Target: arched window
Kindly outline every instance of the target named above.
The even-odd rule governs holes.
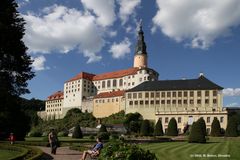
[[[120,79],[119,82],[119,86],[123,86],[123,79]]]

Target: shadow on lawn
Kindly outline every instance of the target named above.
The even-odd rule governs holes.
[[[44,160],[53,160],[54,158],[50,155],[46,153],[43,153],[42,157],[39,159]]]

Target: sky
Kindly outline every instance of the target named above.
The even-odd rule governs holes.
[[[31,93],[22,96],[29,99],[36,98],[43,100],[56,91],[63,90],[63,83],[82,71],[98,74],[99,73],[109,72],[132,67],[133,63],[134,50],[136,42],[138,26],[141,18],[147,49],[149,67],[154,69],[160,74],[159,79],[162,80],[180,79],[184,78],[193,79],[198,77],[201,71],[206,77],[224,88],[223,92],[224,96],[224,106],[240,106],[240,51],[240,0],[194,0],[167,0],[65,0],[17,0],[19,6],[18,10],[26,22],[25,28],[26,30],[23,40],[28,49],[28,54],[32,57],[33,61],[32,67],[36,76],[28,82],[28,87]]]

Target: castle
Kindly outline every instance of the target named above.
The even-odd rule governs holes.
[[[132,68],[99,74],[93,74],[85,72],[82,72],[65,82],[63,91],[59,91],[49,96],[46,101],[46,110],[40,115],[46,119],[54,119],[63,118],[68,110],[74,108],[78,108],[83,111],[92,112],[95,117],[100,118],[105,117],[123,110],[127,113],[131,113],[138,112],[142,115],[144,119],[148,119],[154,121],[161,119],[163,124],[163,128],[166,129],[169,121],[173,116],[177,120],[179,132],[182,132],[184,127],[187,124],[191,124],[202,116],[206,122],[207,130],[210,130],[212,122],[215,116],[219,119],[221,127],[225,129],[227,124],[227,112],[223,107],[223,96],[222,92],[223,88],[209,80],[201,73],[198,78],[194,79],[170,80],[158,80],[159,75],[157,71],[148,67],[148,55],[144,38],[144,33],[140,24],[138,33],[138,37],[135,51],[133,67]]]

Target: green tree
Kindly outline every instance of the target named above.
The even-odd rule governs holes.
[[[20,109],[20,101],[19,96],[26,93],[30,93],[27,87],[27,81],[33,78],[34,74],[31,70],[31,66],[30,66],[32,62],[29,56],[26,54],[27,48],[23,42],[24,30],[24,26],[25,22],[16,9],[18,4],[13,0],[2,0],[0,7],[0,101],[1,105],[0,110],[0,120],[1,132],[9,133],[10,132],[14,132],[18,140],[23,139],[30,128],[29,122],[30,120]]]
[[[149,136],[150,134],[151,127],[150,122],[149,120],[143,120],[141,124],[140,132],[141,136]]]
[[[83,138],[83,135],[79,124],[77,124],[74,129],[72,136],[72,138]]]
[[[238,136],[237,127],[238,126],[237,121],[235,117],[231,116],[232,117],[229,117],[226,130],[225,135],[225,136],[230,137],[237,137]]]
[[[164,135],[163,130],[162,123],[160,119],[159,118],[155,126],[154,133],[155,136],[163,136]]]
[[[205,119],[204,121],[203,117],[202,117],[198,119],[198,121],[202,130],[204,135],[207,136],[206,126]]]
[[[176,119],[175,118],[171,118],[168,125],[167,134],[169,136],[177,136],[178,135],[178,131]]]
[[[139,123],[139,127],[143,119],[141,114],[140,114],[136,112],[137,113],[130,113],[126,115],[123,123],[128,132],[135,132],[135,130],[132,131],[130,127],[131,122],[133,121]],[[140,131],[140,128],[139,129]]]
[[[217,117],[214,117],[214,119],[211,125],[211,134],[210,135],[215,137],[220,136],[221,136],[221,129],[219,119],[218,121]]]
[[[188,139],[188,142],[191,143],[206,143],[206,138],[204,134],[204,132],[202,128],[200,123],[199,122],[199,121],[195,122],[194,122],[191,127],[190,132]]]

